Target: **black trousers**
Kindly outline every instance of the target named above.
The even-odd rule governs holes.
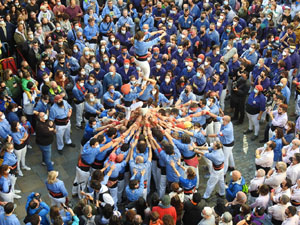
[[[237,118],[239,122],[241,122],[242,123],[244,119],[245,115],[245,105],[246,97],[244,97],[232,96],[232,104],[234,107],[234,118]]]

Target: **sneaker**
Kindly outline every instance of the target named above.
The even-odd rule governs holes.
[[[13,198],[18,199],[22,198],[22,196],[14,194],[13,197]]]
[[[18,176],[23,177],[23,174],[21,170],[19,171],[18,172]]]
[[[77,146],[73,143],[69,143],[71,144],[67,144],[65,145],[73,148],[74,148]]]
[[[31,170],[31,168],[27,166],[23,166],[22,169],[29,171]]]
[[[27,145],[28,150],[29,149],[32,149],[32,146],[31,145]]]
[[[46,166],[46,163],[44,162],[40,163],[44,166]],[[54,165],[54,163],[55,162],[51,161],[52,165]]]
[[[252,133],[252,130],[247,129],[247,130],[242,133],[244,134],[248,134]]]
[[[16,189],[14,190],[14,194],[18,194],[22,192],[21,191]]]
[[[63,155],[63,150],[57,150],[57,151],[59,155]]]

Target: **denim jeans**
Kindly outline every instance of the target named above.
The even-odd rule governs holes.
[[[53,169],[51,158],[51,144],[46,146],[38,145],[42,152],[42,161],[46,164],[47,168],[48,171],[52,171]]]

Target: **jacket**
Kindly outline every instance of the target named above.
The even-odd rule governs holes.
[[[226,190],[226,197],[227,201],[232,202],[236,196],[236,195],[238,192],[243,190],[243,185],[245,185],[245,180],[242,176],[241,179],[235,182],[234,182],[231,180],[229,184],[227,189]]]

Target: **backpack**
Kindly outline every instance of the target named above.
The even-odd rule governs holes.
[[[25,218],[24,218],[23,222],[26,224],[30,222],[31,222],[31,217],[36,214],[40,214],[39,213],[42,209],[43,208],[39,208],[34,214],[30,215],[29,212],[29,205],[27,209],[26,208],[27,214]]]
[[[94,214],[91,218],[87,218],[83,215],[82,217],[81,215],[81,219],[85,220],[84,221],[84,225],[96,225],[95,219],[95,215]]]
[[[242,187],[242,192],[245,192],[243,193],[248,194],[248,185],[245,183]]]

